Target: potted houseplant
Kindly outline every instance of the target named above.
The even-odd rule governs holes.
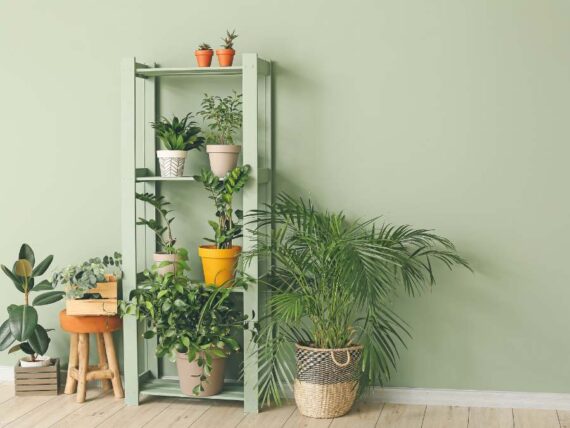
[[[136,224],[146,226],[154,232],[157,238],[158,246],[162,249],[158,252],[153,254],[153,258],[158,274],[163,275],[168,272],[172,272],[180,265],[186,265],[188,258],[187,251],[181,248],[179,249],[175,248],[176,240],[173,236],[171,225],[174,219],[170,214],[172,210],[168,209],[169,202],[161,195],[156,195],[149,193],[137,193],[135,197],[139,200],[149,204],[154,207],[161,220],[151,219],[139,218]]]
[[[198,254],[201,258],[205,282],[216,286],[229,285],[234,276],[238,258],[241,252],[241,247],[233,244],[233,240],[242,236],[242,226],[240,222],[243,217],[242,210],[233,210],[233,196],[245,186],[249,177],[250,165],[233,168],[222,180],[211,171],[203,169],[200,175],[193,178],[202,183],[206,190],[210,193],[209,198],[214,201],[216,220],[210,220],[209,224],[214,229],[214,239],[205,238],[213,245],[200,245]]]
[[[209,156],[211,170],[219,177],[224,177],[228,171],[236,167],[241,147],[234,144],[234,134],[241,128],[243,119],[242,112],[242,94],[239,94],[234,91],[232,95],[224,97],[205,95],[201,104],[202,110],[198,113],[208,124],[209,132],[206,137],[206,150]]]
[[[68,315],[79,315],[84,316],[107,315],[117,315],[118,282],[122,276],[122,258],[120,253],[116,252],[112,256],[96,257],[78,264],[69,265],[55,272],[52,281],[54,286],[61,285],[66,293],[66,311]]]
[[[51,340],[48,335],[49,330],[39,324],[37,306],[47,305],[61,300],[65,293],[61,291],[54,290],[54,286],[47,280],[39,281],[39,277],[44,274],[52,263],[53,256],[49,255],[42,261],[36,265],[34,252],[28,244],[23,244],[20,249],[18,259],[14,264],[12,270],[1,264],[1,268],[14,284],[17,290],[23,294],[24,299],[23,305],[12,304],[7,307],[8,317],[0,326],[0,352],[9,348],[9,352],[22,351],[28,355],[20,359],[15,369],[15,375],[16,395],[57,394],[58,382],[57,374],[58,370],[58,360],[45,356]],[[36,296],[30,305],[30,292],[43,292]],[[36,378],[34,383],[28,380],[34,376],[47,380],[39,382]],[[32,383],[36,388],[29,387]]]
[[[391,310],[390,299],[400,286],[412,296],[435,283],[433,265],[438,260],[451,269],[455,265],[469,267],[466,261],[458,254],[450,241],[429,231],[408,226],[374,225],[375,220],[363,221],[349,221],[344,214],[319,210],[311,203],[281,194],[272,205],[250,214],[256,247],[244,255],[246,264],[252,257],[271,256],[276,262],[267,276],[259,280],[269,288],[268,312],[272,315],[261,319],[257,339],[261,371],[259,375],[261,399],[266,403],[281,402],[282,396],[281,385],[293,382],[295,399],[301,414],[312,417],[329,418],[340,416],[348,412],[357,396],[369,386],[384,382],[395,365],[398,352],[397,345],[408,334],[404,322]],[[290,354],[295,346],[295,360]],[[271,225],[275,226],[274,232],[269,231]]]
[[[167,357],[172,361],[176,361],[181,391],[185,394],[200,397],[215,395],[223,388],[225,360],[228,354],[239,350],[239,344],[232,336],[238,330],[247,328],[247,317],[242,315],[235,309],[230,297],[231,290],[191,283],[186,273],[187,269],[183,268],[162,276],[148,270],[144,272],[145,279],[136,290],[131,291],[129,301],[121,302],[121,314],[126,315],[134,315],[140,320],[146,322],[147,329],[143,336],[147,339],[157,337],[156,356]]]
[[[221,45],[222,49],[217,49],[216,53],[220,67],[227,67],[232,66],[235,54],[235,50],[233,48],[233,44],[234,40],[238,37],[234,29],[231,33],[227,29],[226,36],[222,39],[224,43]]]
[[[213,54],[213,50],[210,45],[206,43],[201,43],[198,48],[195,52],[196,59],[199,67],[210,67],[212,59]]]
[[[157,150],[157,156],[159,160],[161,175],[163,177],[175,177],[183,175],[184,168],[187,152],[193,149],[200,149],[204,143],[204,138],[198,134],[202,131],[193,120],[193,114],[189,112],[186,116],[180,119],[174,115],[171,121],[164,117],[160,120],[156,122],[152,122],[151,125],[156,131],[157,135],[165,150]]]

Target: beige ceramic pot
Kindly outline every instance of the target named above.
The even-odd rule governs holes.
[[[203,372],[203,367],[199,367],[196,361],[188,362],[187,354],[177,353],[177,357],[176,361],[181,393],[191,396],[195,396],[193,390],[200,382],[200,377]],[[212,363],[212,370],[209,377],[203,383],[204,390],[197,396],[202,397],[206,397],[218,394],[222,390],[224,382],[225,362],[227,358],[213,358]]]
[[[210,161],[210,167],[213,173],[222,179],[226,174],[237,166],[239,154],[241,150],[241,146],[235,145],[207,145],[206,148]]]
[[[169,272],[174,272],[176,266],[174,263],[178,261],[178,254],[156,253],[152,255],[154,262],[158,264],[165,261],[172,262],[172,264],[167,265],[160,267],[158,267],[157,271],[159,275],[164,275]]]
[[[178,177],[183,175],[184,168],[185,162],[187,155],[187,151],[181,150],[157,150],[157,156],[159,161],[161,176],[164,177]]]

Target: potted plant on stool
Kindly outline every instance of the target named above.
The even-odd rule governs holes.
[[[66,293],[54,290],[52,285],[47,279],[36,283],[36,279],[45,273],[51,264],[53,259],[51,254],[35,266],[35,254],[29,245],[23,244],[20,249],[18,259],[11,269],[1,264],[2,271],[9,277],[16,287],[24,296],[24,305],[9,305],[7,309],[8,319],[0,325],[0,351],[10,348],[9,353],[21,350],[29,356],[20,359],[15,369],[15,385],[16,395],[58,395],[58,374],[59,360],[45,356],[51,340],[48,335],[49,330],[40,325],[38,321],[38,314],[35,307],[50,304],[62,299]],[[30,292],[39,292],[45,291],[35,297],[30,306],[29,299]],[[14,342],[19,342],[12,347]]]
[[[282,398],[280,386],[293,382],[295,399],[301,415],[319,418],[336,418],[350,411],[356,396],[369,386],[382,383],[395,365],[398,352],[396,345],[407,332],[404,323],[391,311],[390,298],[398,287],[403,287],[411,296],[435,283],[432,264],[438,260],[450,268],[455,265],[468,267],[467,262],[457,254],[451,242],[426,230],[386,224],[374,226],[374,221],[349,221],[344,214],[317,210],[312,203],[282,195],[272,205],[251,214],[257,246],[245,255],[245,263],[253,256],[274,257],[277,262],[267,276],[259,279],[271,292],[268,303],[270,316],[260,320],[260,330],[257,338],[261,370],[259,383],[261,398],[265,403],[280,402]],[[287,354],[295,346],[295,360]],[[267,230],[269,225],[276,225],[273,234]]]
[[[223,387],[225,362],[228,354],[239,350],[239,343],[231,336],[238,331],[247,328],[246,317],[235,308],[230,298],[231,290],[191,283],[186,274],[186,269],[179,269],[174,272],[169,272],[162,277],[151,271],[145,271],[145,279],[137,289],[132,291],[129,300],[121,303],[121,314],[126,315],[134,315],[140,320],[146,322],[147,329],[143,336],[147,339],[157,337],[156,356],[161,357],[169,357],[172,361],[176,361],[181,391],[185,394],[200,397],[210,396],[219,393]]]
[[[206,150],[209,156],[211,170],[220,178],[224,177],[229,171],[236,167],[241,149],[241,146],[234,144],[234,134],[241,128],[243,119],[242,112],[242,94],[239,94],[234,91],[233,95],[223,97],[205,95],[201,104],[202,110],[198,113],[205,121],[209,122],[207,126],[210,130],[206,137]]]
[[[199,254],[202,260],[205,283],[219,286],[229,285],[233,278],[239,256],[241,252],[241,246],[233,245],[232,241],[242,236],[242,226],[240,222],[244,216],[241,210],[234,210],[232,206],[233,196],[245,186],[249,177],[250,166],[246,165],[241,167],[237,167],[227,173],[222,182],[212,171],[202,170],[202,174],[193,178],[202,183],[210,194],[209,198],[214,201],[217,219],[208,221],[214,232],[214,239],[205,238],[214,245],[203,245],[199,247]]]
[[[192,113],[188,113],[184,118],[180,119],[174,115],[172,121],[163,117],[160,121],[151,123],[151,125],[156,131],[157,136],[165,148],[165,150],[157,150],[157,156],[159,160],[161,175],[163,177],[175,177],[183,175],[184,168],[187,152],[194,149],[200,149],[204,143],[204,138],[199,135],[201,130],[192,119]]]
[[[228,67],[232,65],[235,54],[235,50],[233,48],[233,41],[239,36],[235,32],[235,30],[230,33],[227,29],[226,37],[222,39],[224,43],[221,47],[223,49],[217,49],[216,53],[220,67]]]
[[[199,67],[210,67],[212,59],[213,54],[213,50],[210,45],[206,43],[199,44],[198,50],[195,50],[195,54],[197,61]]]

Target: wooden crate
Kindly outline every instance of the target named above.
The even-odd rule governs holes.
[[[89,290],[89,293],[99,293],[104,299],[80,299],[82,300],[68,299],[66,302],[66,310],[67,314],[76,316],[87,315],[97,316],[100,315],[112,316],[117,314],[117,308],[118,286],[116,281],[112,282],[97,283],[95,288]]]
[[[46,367],[28,368],[20,367],[19,361],[15,367],[15,396],[58,395],[59,389],[59,359],[52,359],[53,365]]]

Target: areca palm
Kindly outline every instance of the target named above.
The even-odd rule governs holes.
[[[409,334],[407,326],[391,309],[390,299],[400,286],[413,297],[436,282],[432,263],[439,261],[451,269],[455,264],[469,268],[468,263],[458,255],[451,241],[424,229],[415,229],[409,226],[377,225],[377,219],[365,221],[351,221],[342,213],[319,211],[312,203],[281,194],[273,204],[249,214],[250,221],[257,243],[254,249],[245,255],[246,262],[254,256],[273,257],[275,262],[269,273],[259,279],[271,292],[268,302],[268,315],[261,319],[257,338],[260,361],[260,396],[265,404],[282,402],[283,385],[290,384],[294,377],[294,360],[292,356],[292,343],[321,348],[342,348],[357,344],[365,345],[361,364],[360,393],[370,385],[381,384],[388,378],[397,361],[399,346]]]

